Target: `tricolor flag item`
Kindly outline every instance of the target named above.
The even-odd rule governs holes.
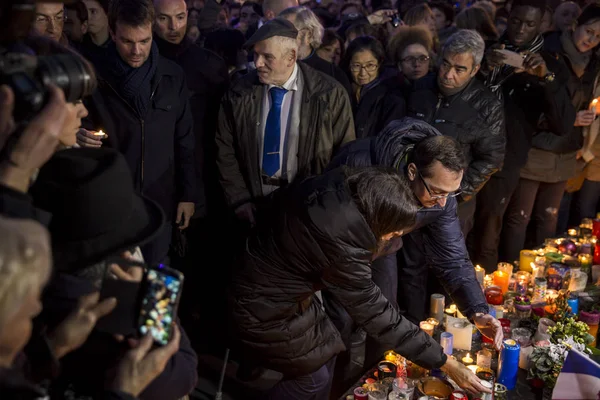
[[[565,362],[557,380],[552,397],[553,400],[600,400],[600,365],[579,351],[571,349],[566,357]]]

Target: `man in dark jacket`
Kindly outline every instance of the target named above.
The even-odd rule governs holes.
[[[388,348],[392,348],[412,361],[426,368],[442,368],[461,386],[471,391],[480,390],[479,381],[463,371],[464,366],[444,354],[439,344],[400,314],[383,295],[371,279],[370,263],[392,238],[398,237],[414,224],[417,206],[411,190],[401,175],[390,169],[363,168],[354,170],[339,168],[322,175],[294,183],[289,187],[273,193],[268,212],[258,218],[257,228],[247,241],[243,251],[241,267],[235,271],[230,300],[236,336],[242,341],[243,358],[284,374],[284,380],[274,387],[270,399],[328,399],[331,360],[345,348],[340,335],[324,311],[315,291],[326,289],[335,296],[356,322]]]
[[[161,55],[177,63],[184,70],[188,87],[191,93],[190,102],[190,109],[194,119],[196,172],[198,177],[197,181],[198,201],[196,205],[196,217],[206,216],[209,197],[215,203],[215,194],[220,191],[217,180],[217,173],[213,167],[215,163],[215,137],[220,101],[227,88],[229,79],[227,68],[224,61],[218,56],[210,51],[202,48],[186,37],[187,21],[187,6],[185,0],[154,0],[156,15],[154,26],[155,41]]]
[[[297,61],[298,50],[296,40],[298,32],[290,22],[282,18],[277,18],[264,24],[246,44],[254,48],[257,69],[235,82],[224,98],[220,113],[217,134],[217,163],[227,203],[240,219],[254,222],[255,203],[264,196],[298,178],[318,174],[324,170],[336,150],[344,144],[355,139],[353,118],[348,94],[340,84],[331,78]]]
[[[502,334],[500,323],[488,314],[488,306],[467,253],[457,214],[457,198],[465,164],[464,157],[458,143],[451,138],[442,136],[436,129],[421,121],[409,118],[390,123],[378,136],[358,140],[345,146],[331,162],[330,169],[343,164],[352,167],[377,166],[392,167],[402,172],[410,182],[411,189],[422,206],[417,215],[416,224],[402,237],[403,247],[398,250],[399,244],[387,249],[388,256],[376,259],[372,264],[373,281],[378,285],[384,296],[394,304],[399,293],[398,304],[404,316],[416,323],[426,318],[428,267],[432,270],[464,315],[473,321],[483,334],[494,339],[497,346],[501,344]],[[340,306],[326,296],[328,313],[335,316],[338,329],[348,337],[352,328],[352,322],[344,312],[340,312]],[[368,340],[369,347],[376,348],[367,352],[379,357],[384,350]],[[396,261],[396,250],[398,251],[398,265]]]
[[[132,173],[136,189],[158,203],[164,209],[168,221],[160,237],[143,248],[146,261],[151,264],[161,262],[167,255],[171,239],[173,222],[180,224],[179,229],[186,229],[194,212],[196,197],[196,175],[194,159],[195,146],[192,117],[190,112],[188,91],[184,74],[180,67],[159,55],[157,46],[152,40],[152,24],[154,20],[154,8],[150,1],[123,0],[111,3],[109,21],[113,43],[109,44],[109,59],[97,67],[100,75],[98,89],[86,103],[90,115],[84,125],[95,132],[101,129],[108,134],[107,144],[124,154]],[[98,146],[103,144],[93,132],[82,130],[78,135],[78,143],[82,146]]]
[[[462,193],[459,199],[462,203],[458,207],[463,233],[468,233],[472,228],[475,203],[472,199],[492,175],[501,168],[505,150],[505,141],[504,114],[502,104],[493,93],[489,90],[475,77],[479,71],[485,48],[484,41],[477,32],[469,30],[461,30],[451,36],[445,43],[441,53],[441,62],[436,79],[419,80],[415,85],[414,90],[409,97],[407,107],[407,115],[422,119],[438,129],[442,134],[455,138],[462,146],[468,165],[461,184]]]
[[[542,114],[556,136],[567,136],[573,128],[575,113],[567,88],[569,73],[563,62],[544,49],[544,40],[540,32],[541,21],[545,11],[545,0],[521,0],[513,3],[506,33],[499,42],[487,49],[483,72],[486,77],[486,85],[494,91],[504,102],[507,132],[507,148],[502,170],[493,175],[477,197],[476,224],[469,240],[472,259],[490,272],[494,271],[498,262],[498,251],[504,215],[519,181],[521,167],[525,166],[534,133]],[[528,55],[524,61],[524,70],[521,74],[513,67],[504,64],[504,57],[498,49],[504,49]]]

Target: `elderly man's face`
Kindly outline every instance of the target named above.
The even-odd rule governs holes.
[[[38,34],[58,42],[61,38],[63,32],[65,16],[64,7],[63,3],[36,3],[36,15],[33,28]]]
[[[254,59],[258,74],[259,80],[264,84],[281,85],[287,81],[293,71],[296,60],[296,55],[294,50],[288,50],[282,47],[281,41],[281,37],[273,37],[257,43],[254,47]]]
[[[438,73],[438,84],[442,92],[446,94],[453,94],[459,91],[466,86],[478,71],[480,66],[474,64],[473,55],[469,52],[464,53],[454,54],[444,54]]]
[[[161,38],[171,43],[178,44],[183,40],[186,34],[187,24],[187,7],[185,1],[181,0],[155,0],[154,2],[156,15],[154,27],[155,33]]]

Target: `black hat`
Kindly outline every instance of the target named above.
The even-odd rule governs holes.
[[[265,23],[256,31],[244,45],[247,49],[260,42],[275,36],[288,37],[293,39],[297,39],[298,31],[293,24],[284,18],[278,17]]]
[[[51,235],[55,269],[68,272],[98,263],[110,256],[150,241],[160,232],[165,221],[164,213],[157,204],[135,192],[130,170],[126,161],[120,153],[112,149],[81,148],[59,151],[41,169],[35,183],[30,190],[35,206],[51,213],[52,219],[49,228]]]
[[[600,19],[600,5],[592,3],[583,8],[583,9],[577,20],[577,24],[578,26],[586,24],[591,22],[595,22],[595,20]]]

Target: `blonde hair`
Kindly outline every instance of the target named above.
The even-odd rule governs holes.
[[[395,63],[399,62],[405,49],[412,44],[419,44],[423,46],[431,56],[433,49],[433,39],[429,30],[422,26],[403,26],[397,29],[397,32],[390,40],[388,44],[388,57]]]
[[[4,329],[7,322],[19,309],[23,300],[29,295],[32,289],[42,286],[47,280],[50,274],[51,256],[50,240],[48,231],[40,224],[31,220],[12,219],[0,217],[0,266],[0,332]]]

